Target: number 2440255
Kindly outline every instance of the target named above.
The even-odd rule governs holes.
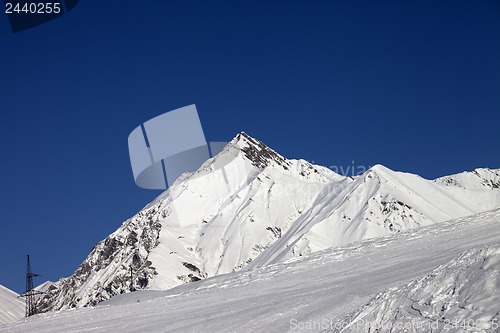
[[[18,14],[22,13],[31,14],[59,14],[61,11],[61,3],[57,2],[33,3],[25,3],[21,5],[20,3],[11,3],[7,2],[5,5],[5,14]]]

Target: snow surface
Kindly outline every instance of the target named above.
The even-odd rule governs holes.
[[[230,272],[260,268],[289,259],[362,240],[400,232],[500,207],[500,189],[493,186],[499,182],[500,170],[479,169],[474,172],[451,176],[465,186],[450,186],[450,182],[424,179],[416,175],[393,171],[381,165],[374,166],[358,177],[343,177],[326,168],[310,164],[303,160],[288,160],[259,141],[241,132],[215,157],[206,161],[196,172],[182,175],[170,188],[95,247],[71,277],[62,279],[49,288],[40,305],[44,311],[92,305],[132,289],[165,290],[187,283]],[[134,273],[130,279],[130,268]]]
[[[25,304],[23,300],[18,298],[19,295],[15,292],[1,285],[0,286],[0,325],[5,324],[12,323],[24,317],[25,313]]]
[[[500,254],[500,209],[467,217],[451,220],[381,237],[364,240],[340,247],[333,248],[248,271],[226,274],[183,285],[167,291],[140,291],[117,296],[99,306],[40,314],[10,325],[0,326],[1,332],[245,332],[318,332],[335,332],[352,330],[345,318],[369,319],[371,323],[411,319],[430,318],[454,320],[458,317],[480,324],[477,328],[466,332],[498,332],[494,325],[500,318],[500,276],[499,272]],[[368,332],[366,328],[358,328],[358,332]]]
[[[431,327],[432,332],[481,332],[489,330],[498,332],[500,327],[500,245],[496,244],[468,250],[444,265],[439,266],[430,273],[402,287],[395,287],[376,296],[371,302],[355,315],[346,316],[346,320],[354,324],[346,328],[341,332],[363,332],[377,329],[381,332],[400,332],[405,325],[413,326],[414,332],[429,332]],[[367,323],[359,326],[358,323]]]

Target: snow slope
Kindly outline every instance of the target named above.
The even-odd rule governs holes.
[[[23,300],[18,298],[18,294],[11,290],[1,285],[0,286],[0,325],[3,324],[12,323],[24,317],[25,313],[25,305]]]
[[[378,295],[366,306],[356,314],[347,316],[353,324],[340,332],[363,332],[378,329],[378,332],[400,332],[404,326],[413,327],[414,332],[427,333],[432,327],[432,332],[475,332],[500,331],[500,244],[470,249],[446,264],[438,267],[428,274],[401,287],[395,287]]]
[[[438,314],[442,318],[453,320],[458,316],[466,320],[474,320],[482,326],[471,332],[495,332],[495,324],[500,317],[498,305],[500,278],[498,271],[500,240],[500,209],[377,238],[369,239],[330,249],[249,271],[221,275],[177,287],[167,291],[141,291],[118,296],[97,307],[67,310],[41,314],[7,326],[0,326],[2,332],[169,332],[330,332],[349,331],[347,325],[357,318],[399,320],[404,316],[420,318],[419,311],[427,316]]]
[[[94,305],[113,296],[132,290],[166,290],[181,284],[243,269],[255,269],[273,263],[361,240],[407,230],[500,207],[500,189],[481,186],[472,187],[474,181],[481,183],[495,179],[490,175],[470,177],[467,187],[447,186],[446,182],[427,180],[415,175],[393,171],[378,164],[359,177],[343,177],[324,167],[312,165],[303,160],[288,160],[257,140],[241,132],[215,157],[205,162],[197,172],[182,175],[171,187],[136,215],[122,224],[120,228],[96,246],[71,277],[62,279],[51,286],[41,304],[42,310],[50,310]]]

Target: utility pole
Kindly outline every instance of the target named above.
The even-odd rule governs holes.
[[[131,265],[130,268],[130,290],[131,292],[135,291],[133,280],[133,269]]]
[[[26,292],[18,297],[24,297],[26,301],[25,314],[26,318],[27,317],[31,316],[37,313],[35,295],[42,294],[43,293],[33,289],[33,277],[36,277],[40,275],[31,272],[30,258],[27,254],[27,259],[26,282]]]

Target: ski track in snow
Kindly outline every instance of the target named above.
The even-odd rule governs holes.
[[[346,246],[329,249],[250,271],[231,273],[180,286],[167,291],[144,291],[120,295],[96,307],[51,312],[34,316],[14,324],[0,326],[0,332],[202,332],[266,332],[331,331],[320,327],[310,330],[307,323],[340,323],[349,315],[367,315],[363,311],[384,301],[388,303],[418,289],[426,281],[426,276],[434,270],[438,283],[443,270],[460,266],[460,253],[467,258],[467,253],[482,253],[492,246],[500,246],[500,209],[471,216],[443,222],[407,231],[353,243]],[[496,309],[492,304],[482,304],[482,308],[460,309],[461,314],[474,313]],[[481,318],[494,318],[495,313],[483,313]],[[495,295],[491,294],[492,302],[498,300],[498,287]],[[484,327],[476,332],[495,332]],[[500,274],[492,282],[499,286]],[[376,321],[383,317],[384,313],[380,310]],[[456,269],[453,274],[458,278],[462,277]],[[374,297],[379,294],[381,301]]]

